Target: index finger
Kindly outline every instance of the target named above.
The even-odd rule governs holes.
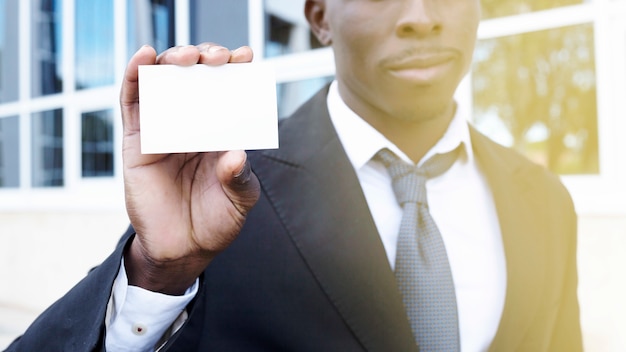
[[[138,69],[139,65],[148,65],[155,64],[156,60],[156,51],[151,47],[146,45],[140,48],[129,61],[124,76],[120,93],[120,104],[122,113],[124,129],[126,130],[139,131],[138,113],[134,113],[139,100],[138,85]]]

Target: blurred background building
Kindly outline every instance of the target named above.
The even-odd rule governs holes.
[[[117,98],[125,63],[140,45],[151,44],[159,51],[173,45],[214,41],[232,48],[250,44],[258,60],[273,61],[277,70],[279,114],[283,119],[334,75],[332,51],[321,47],[311,34],[302,13],[302,0],[0,0],[0,350],[27,326],[38,313],[65,292],[111,251],[128,222],[124,207],[121,167],[121,123]],[[473,68],[457,92],[457,99],[477,127],[502,144],[513,147],[560,175],[572,194],[580,217],[579,234],[580,297],[585,344],[588,351],[626,351],[626,209],[626,39],[626,0],[483,0],[483,15]]]

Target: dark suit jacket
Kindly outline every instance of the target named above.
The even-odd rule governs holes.
[[[243,231],[231,247],[217,257],[203,275],[200,292],[189,307],[190,315],[186,325],[169,340],[169,351],[417,351],[393,274],[355,174],[330,122],[326,105],[326,90],[322,90],[280,127],[280,149],[251,152],[249,157],[262,186],[261,198],[249,215]],[[510,150],[496,144],[472,129],[471,136],[475,153],[489,181],[498,211],[507,262],[507,286],[505,306],[499,329],[491,347],[492,351],[581,351],[576,265],[576,218],[570,197],[557,178]],[[45,312],[9,350],[14,351],[72,351],[98,349],[104,337],[103,321],[112,283],[116,275],[124,245],[132,235],[131,228],[112,255],[65,296]]]

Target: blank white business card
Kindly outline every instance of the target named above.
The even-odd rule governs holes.
[[[268,63],[240,63],[217,66],[197,65],[190,66],[160,65],[139,65],[139,85],[141,148],[143,154],[168,153],[205,152],[209,151],[267,149],[278,148],[278,126],[275,72]]]

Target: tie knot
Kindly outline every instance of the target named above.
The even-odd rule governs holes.
[[[375,159],[383,163],[387,169],[392,179],[392,185],[398,203],[404,206],[405,203],[419,203],[426,206],[427,202],[425,184],[427,179],[438,176],[448,170],[456,160],[461,149],[461,145],[454,150],[450,152],[442,154],[436,154],[425,162],[419,167],[407,163],[402,160],[392,152],[386,148],[381,150],[376,154]]]

